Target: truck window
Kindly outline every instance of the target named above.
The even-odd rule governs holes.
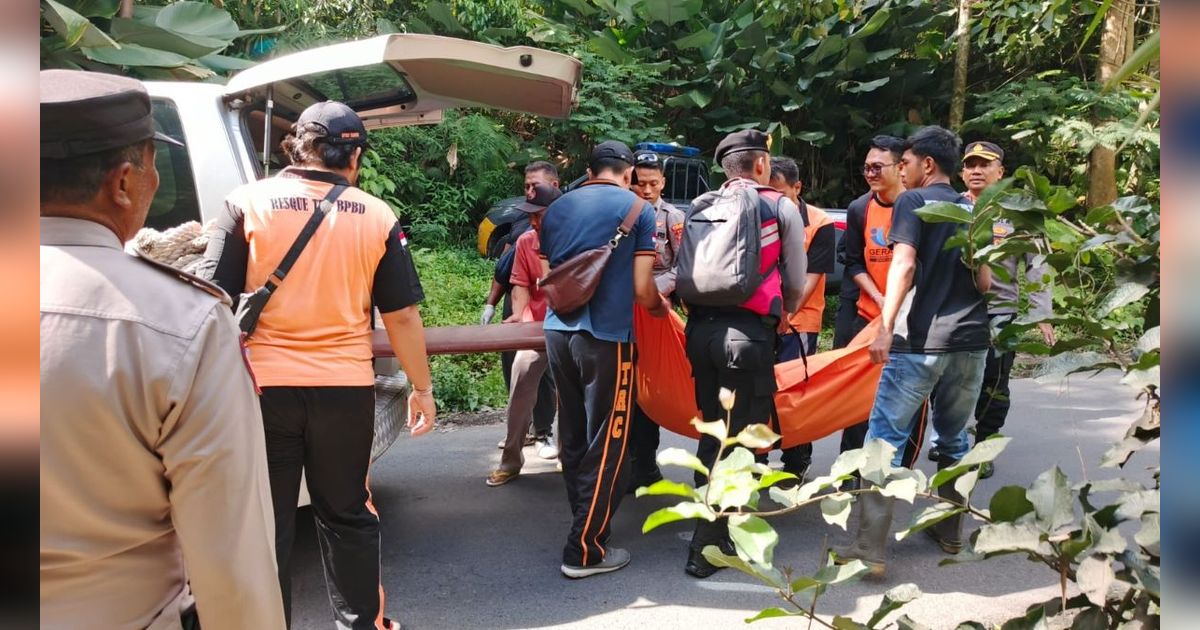
[[[149,210],[146,227],[162,230],[180,225],[189,221],[200,221],[201,217],[194,177],[187,148],[157,142],[155,164],[160,177],[160,185]],[[186,142],[177,108],[172,100],[164,98],[153,98],[153,115],[157,128],[167,135]]]

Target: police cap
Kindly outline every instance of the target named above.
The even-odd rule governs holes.
[[[754,129],[748,129],[728,134],[717,146],[715,153],[715,159],[719,163],[728,155],[745,151],[756,151],[769,152],[771,141],[770,135]]]
[[[181,142],[155,130],[149,94],[140,81],[122,76],[83,71],[53,69],[40,72],[40,144],[42,158],[62,159],[93,154],[132,145],[151,138],[183,147]]]

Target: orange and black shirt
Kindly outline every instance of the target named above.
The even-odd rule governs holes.
[[[825,304],[826,274],[833,272],[835,267],[836,231],[833,221],[824,210],[810,205],[800,200],[799,209],[804,224],[807,261],[806,274],[822,274],[817,287],[807,301],[789,319],[789,323],[799,332],[820,332]]]
[[[866,273],[873,281],[882,294],[886,292],[887,277],[892,258],[892,250],[888,241],[892,220],[892,205],[883,203],[872,193],[868,192],[851,203],[847,210],[846,228],[843,238],[845,245],[845,268],[844,281],[852,281],[857,274]],[[880,308],[866,292],[860,292],[857,304],[858,316],[869,321],[880,315]]]
[[[372,302],[384,314],[421,302],[424,296],[405,235],[390,207],[383,201],[351,185],[338,199],[262,312],[257,329],[247,343],[251,363],[261,386],[368,386],[374,384],[370,330]],[[289,167],[276,176],[244,185],[227,196],[224,211],[209,232],[210,239],[203,273],[233,297],[261,287],[283,258],[323,197],[336,184],[349,184],[343,177],[330,172]]]

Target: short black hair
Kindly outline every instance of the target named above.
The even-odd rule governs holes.
[[[327,168],[338,169],[348,168],[355,149],[364,145],[360,144],[336,144],[323,141],[327,136],[326,132],[313,122],[303,126],[294,125],[291,133],[282,140],[281,147],[293,166],[321,165]]]
[[[785,156],[777,156],[771,158],[771,177],[780,177],[789,185],[793,186],[800,181],[800,172],[798,164],[793,158]]]
[[[526,174],[537,171],[542,171],[546,173],[555,180],[559,180],[559,172],[555,165],[547,161],[540,160],[531,162],[525,167],[524,172]]]
[[[138,168],[145,167],[143,156],[147,144],[153,144],[152,140],[148,139],[127,146],[91,154],[60,159],[48,158],[40,158],[40,189],[42,201],[77,204],[86,203],[95,196],[106,177],[115,169],[127,162]]]
[[[890,152],[897,163],[901,160],[905,149],[905,140],[895,136],[882,134],[872,137],[869,149],[876,149]]]
[[[721,161],[721,165],[722,169],[728,178],[747,176],[752,174],[753,168],[755,161],[768,154],[766,152],[754,150],[745,150],[727,154]]]
[[[931,157],[942,173],[948,175],[957,171],[961,157],[961,141],[958,136],[951,131],[936,125],[929,125],[918,130],[908,137],[904,145],[905,150],[910,151],[916,156],[922,158]]]
[[[609,171],[615,174],[622,174],[633,165],[619,158],[606,157],[589,161],[588,167],[593,176],[597,176],[603,172]]]

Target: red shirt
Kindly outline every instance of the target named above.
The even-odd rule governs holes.
[[[517,239],[513,267],[510,279],[511,285],[526,287],[530,292],[530,300],[527,308],[521,315],[521,321],[525,322],[536,321],[544,321],[546,314],[546,303],[542,292],[537,283],[542,274],[540,254],[540,244],[537,232],[530,228]]]

